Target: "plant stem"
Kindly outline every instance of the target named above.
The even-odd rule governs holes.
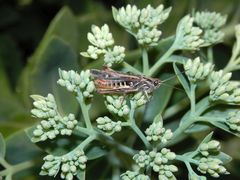
[[[74,149],[77,149],[79,148],[83,150],[89,143],[96,139],[96,135],[94,134],[88,137],[82,142],[81,141],[80,145],[76,146],[78,147]]]
[[[172,45],[164,55],[158,60],[157,61],[150,69],[149,72],[149,76],[153,76],[155,73],[156,75],[156,73],[162,65],[166,63],[168,59],[175,50],[176,50],[174,46]]]
[[[1,171],[0,172],[0,176],[12,175],[18,172],[22,171],[31,167],[35,166],[36,162],[37,161],[29,160],[31,161],[27,161],[14,165],[12,165],[8,164],[8,166],[5,170]]]
[[[213,51],[212,47],[208,47],[207,51],[207,55],[209,62],[214,63],[213,55]]]
[[[190,95],[189,99],[190,97],[191,111],[190,109],[191,113],[190,111],[190,116],[193,116],[194,115],[196,110],[195,109],[196,99],[195,94],[196,84],[191,83],[190,86]]]
[[[197,122],[198,121],[205,122],[213,121],[222,122],[226,122],[226,119],[224,118],[218,117],[204,116],[199,116],[201,117],[196,117]]]
[[[148,53],[146,49],[147,48],[142,48],[142,58],[143,70],[143,74],[146,75],[149,73],[149,64]]]
[[[80,106],[83,116],[87,129],[93,129],[89,115],[90,104],[88,105],[85,103],[82,93],[80,90],[78,90],[77,97],[76,97],[80,105]]]
[[[191,158],[187,156],[183,155],[176,155],[176,159],[185,163],[188,162],[188,163],[192,163],[196,165],[200,164],[198,162],[198,161]]]
[[[131,108],[128,121],[130,124],[130,126],[132,129],[139,137],[143,142],[145,146],[146,146],[149,150],[151,146],[150,144],[143,133],[142,132],[138,127],[136,124],[134,116],[135,109],[135,105],[136,106],[134,101],[130,101],[131,107]]]

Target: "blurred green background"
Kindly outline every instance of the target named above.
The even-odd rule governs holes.
[[[228,15],[227,25],[223,29],[225,33],[225,42],[214,47],[214,56],[219,67],[222,67],[231,54],[231,48],[234,42],[234,26],[240,22],[240,0],[234,0],[131,0],[42,0],[0,0],[0,131],[6,139],[7,147],[7,158],[10,163],[14,163],[21,162],[35,156],[41,152],[35,145],[31,144],[25,135],[23,130],[37,122],[30,115],[31,105],[32,101],[28,96],[32,94],[40,94],[44,96],[49,92],[54,94],[57,100],[59,107],[64,111],[78,113],[78,107],[73,96],[57,86],[56,81],[58,77],[58,68],[79,70],[87,68],[100,67],[95,61],[82,58],[79,54],[80,51],[85,51],[88,45],[86,34],[90,29],[92,24],[101,25],[105,23],[109,24],[114,37],[117,43],[126,47],[129,52],[137,47],[135,41],[121,27],[114,23],[111,12],[111,6],[120,7],[129,3],[135,4],[139,7],[143,7],[149,4],[156,6],[162,3],[167,7],[172,6],[173,8],[169,18],[161,27],[164,37],[174,34],[178,22],[181,17],[196,10],[204,10],[215,11]],[[230,135],[227,135],[221,131],[217,131],[217,137],[222,141],[224,150],[233,157],[234,161],[229,166],[232,175],[221,178],[224,179],[240,179],[240,140]],[[35,171],[31,170],[20,174],[16,179],[40,179],[37,175],[39,168],[38,166]],[[101,110],[93,111],[92,116],[95,117],[101,114]],[[240,77],[236,73],[235,78]]]

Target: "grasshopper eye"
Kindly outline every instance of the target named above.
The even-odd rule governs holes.
[[[159,80],[155,80],[154,83],[155,86],[159,85]]]

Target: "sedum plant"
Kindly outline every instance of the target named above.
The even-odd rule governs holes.
[[[206,48],[211,51],[212,46],[223,41],[224,34],[220,29],[226,22],[226,17],[218,13],[204,11],[186,15],[177,24],[176,33],[167,51],[155,61],[147,57],[151,52],[161,46],[162,41],[161,37],[163,33],[160,29],[169,16],[172,8],[164,8],[163,4],[156,7],[149,5],[141,10],[135,5],[128,5],[119,9],[112,9],[114,19],[118,24],[135,38],[141,52],[141,63],[136,59],[134,63],[126,62],[125,57],[125,47],[116,45],[109,26],[105,24],[101,26],[92,25],[91,30],[86,36],[90,44],[86,50],[80,53],[84,57],[101,62],[103,66],[118,68],[122,71],[149,77],[160,77],[164,66],[171,66],[178,80],[176,86],[181,87],[185,93],[175,92],[188,99],[184,106],[180,108],[181,101],[167,108],[166,106],[170,101],[173,94],[173,87],[169,87],[171,94],[162,107],[155,107],[153,102],[157,100],[155,94],[148,94],[147,98],[143,91],[126,95],[113,94],[103,95],[103,100],[96,95],[96,88],[89,69],[79,71],[59,69],[59,77],[57,84],[74,95],[79,104],[81,111],[78,115],[71,112],[64,114],[58,105],[53,94],[49,94],[45,97],[38,95],[32,95],[33,103],[32,116],[40,120],[37,124],[27,131],[32,142],[42,147],[42,143],[46,143],[44,149],[46,153],[41,167],[40,174],[70,180],[75,178],[82,179],[88,179],[88,168],[91,172],[91,163],[103,157],[108,158],[113,172],[104,174],[104,179],[143,180],[155,179],[164,180],[182,179],[179,174],[182,162],[186,167],[189,180],[202,180],[212,177],[216,178],[230,174],[225,165],[232,160],[230,156],[221,151],[221,143],[212,136],[216,128],[240,137],[240,114],[238,110],[240,99],[239,81],[232,80],[232,71],[240,70],[240,25],[236,25],[236,42],[233,48],[232,55],[227,65],[222,69],[216,69],[213,57],[199,56],[199,50],[203,53],[202,49]],[[176,147],[181,146],[182,141],[193,134],[203,132],[206,136],[192,147],[178,151]],[[61,140],[77,139],[75,143],[65,147],[60,152],[52,150],[46,142],[50,142],[58,146]],[[6,170],[0,171],[0,175],[10,179],[13,173],[13,168],[1,155],[0,163]],[[92,118],[91,113],[96,107],[94,103],[95,98],[105,106],[106,112],[96,118]],[[147,107],[159,109],[157,113],[151,115],[151,119],[147,121],[144,113]],[[176,118],[177,125],[172,126],[168,120],[172,117]],[[184,52],[183,55],[174,55],[175,51]],[[189,56],[188,51],[195,52]],[[205,93],[199,94],[199,89]],[[108,168],[103,165],[101,169]],[[181,115],[177,113],[184,111]]]

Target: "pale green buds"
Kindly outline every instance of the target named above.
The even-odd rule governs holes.
[[[58,156],[48,155],[45,157],[44,158],[44,163],[41,170],[40,175],[43,175],[56,176],[59,171],[61,171],[61,173],[60,177],[63,179],[72,180],[79,170],[85,170],[86,166],[87,158],[82,150],[78,149],[67,154],[62,156]]]
[[[121,180],[150,180],[150,178],[146,175],[138,173],[140,172],[128,171],[124,172],[126,173],[121,174]]]
[[[207,156],[208,156],[212,153],[217,153],[219,152],[221,147],[220,146],[220,142],[215,140],[212,140],[206,143],[202,143],[199,147],[199,150],[202,155],[206,157]]]
[[[197,169],[202,173],[205,174],[207,173],[213,177],[217,178],[218,176],[219,178],[220,174],[229,174],[225,167],[222,165],[223,163],[220,159],[214,158],[210,158],[212,157],[207,158],[203,157],[205,158],[202,158],[198,161],[200,162]]]
[[[108,110],[112,113],[116,114],[121,117],[124,116],[128,115],[129,111],[130,111],[129,108],[126,103],[127,103],[125,99],[124,100],[124,96],[119,96],[117,95],[109,96],[110,95],[106,96],[105,100],[105,104]]]
[[[204,41],[205,40],[201,39],[202,30],[198,27],[194,27],[193,25],[194,19],[188,15],[183,18],[182,18],[178,24],[177,29],[175,41],[173,45],[175,49],[186,50],[197,50],[203,45]]]
[[[53,95],[49,93],[47,97],[37,96],[36,95],[30,96],[35,100],[33,104],[35,108],[33,109],[32,109],[31,113],[36,117],[43,119],[40,122],[33,131],[33,136],[31,140],[34,142],[44,141],[48,139],[52,139],[56,138],[57,135],[68,135],[68,136],[72,134],[73,130],[76,126],[77,125],[77,121],[74,115],[75,114],[69,114],[68,116],[62,117],[58,112],[55,100]]]
[[[139,150],[139,153],[134,155],[133,158],[138,166],[141,168],[144,168],[150,165],[151,160],[148,152],[146,151],[141,150],[140,152]]]
[[[107,51],[104,56],[104,61],[106,66],[107,65],[109,67],[110,67],[114,64],[118,64],[122,62],[125,56],[125,48],[121,46],[114,46],[112,50],[113,51]]]
[[[136,28],[139,28],[140,24],[139,21],[140,11],[135,5],[131,6],[132,5],[127,5],[126,8],[123,7],[118,10],[114,8],[113,9],[113,16],[116,22],[117,22],[122,26],[129,30]]]
[[[130,99],[135,102],[136,106],[139,107],[147,103],[149,101],[146,99],[146,95],[145,95],[141,92],[137,92],[139,93],[134,94],[134,96]]]
[[[140,46],[146,47],[151,46],[156,46],[162,33],[161,31],[157,29],[159,25],[163,23],[168,17],[171,10],[171,8],[168,8],[164,10],[164,6],[160,4],[157,8],[153,8],[151,5],[149,5],[141,10],[140,10],[135,6],[126,5],[128,6],[125,8],[121,8],[118,10],[114,8],[113,9],[113,14],[115,21],[119,23],[121,25],[129,32],[134,35],[138,42]]]
[[[198,57],[193,60],[189,59],[184,65],[184,69],[187,76],[190,82],[191,82],[195,83],[196,81],[205,80],[209,74],[210,74],[213,69],[213,65],[210,63],[208,63],[204,64],[200,62],[200,58]]]
[[[102,117],[100,117],[96,119],[97,123],[97,128],[98,128],[104,131],[105,133],[110,135],[116,132],[120,132],[122,128],[121,124],[123,123],[120,121],[115,122],[111,120],[111,119],[106,116]]]
[[[239,133],[240,133],[240,111],[236,110],[238,111],[230,111],[232,112],[228,113],[228,116],[226,120],[226,124],[228,125],[230,129]]]
[[[175,166],[166,164],[171,160],[174,160],[176,157],[175,153],[172,152],[168,149],[164,148],[159,152],[153,151],[149,151],[151,152],[141,150],[138,154],[134,155],[133,159],[134,159],[137,164],[140,168],[148,169],[151,167],[153,171],[158,173],[159,175],[159,179],[175,179],[175,176],[172,174],[178,170],[179,169]]]
[[[105,48],[113,45],[114,44],[114,40],[112,36],[112,33],[110,33],[109,28],[107,24],[104,24],[101,28],[95,25],[92,25],[92,33],[88,33],[87,36],[89,42],[95,46],[100,49],[105,49]]]
[[[30,97],[34,100],[33,105],[34,107],[31,111],[32,115],[38,118],[45,118],[54,117],[58,114],[57,111],[57,107],[54,96],[52,94],[48,94],[47,97],[45,97],[38,95],[33,95]]]
[[[227,17],[215,12],[210,12],[206,11],[204,12],[196,12],[194,19],[194,21],[203,31],[203,35],[202,37],[204,41],[204,46],[208,46],[222,41],[224,36],[224,33],[220,31],[220,29],[226,22]]]
[[[166,130],[163,127],[162,121],[158,121],[160,122],[154,122],[149,126],[150,127],[146,129],[145,134],[148,136],[146,137],[148,141],[160,142],[164,144],[168,142],[167,141],[171,139],[173,134],[172,135],[172,131],[170,129]]]
[[[67,90],[71,92],[77,92],[80,90],[82,93],[84,98],[89,98],[93,97],[93,93],[95,89],[94,83],[91,79],[91,77],[90,70],[83,71],[79,74],[73,70],[67,71],[59,69],[59,75],[60,79],[56,82],[61,86],[66,87]]]
[[[221,70],[219,71],[215,71],[211,73],[210,78],[210,99],[213,101],[223,101],[227,103],[236,103],[234,104],[240,103],[240,93],[239,84],[238,82],[230,81],[232,74],[233,73],[229,73],[223,74],[225,73]]]
[[[114,46],[114,40],[112,34],[113,33],[110,33],[108,25],[107,26],[106,24],[101,27],[99,27],[95,25],[92,26],[92,33],[88,33],[88,35],[87,35],[89,42],[93,45],[88,46],[87,52],[82,52],[80,53],[82,56],[94,59],[98,59],[102,54],[104,57],[104,61],[106,66],[110,67],[115,63],[121,63],[123,60],[125,56],[125,48],[121,46]]]

